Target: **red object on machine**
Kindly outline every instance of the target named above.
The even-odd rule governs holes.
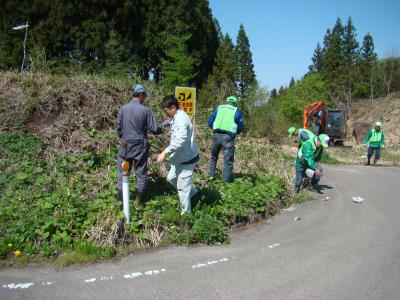
[[[319,132],[320,133],[325,131],[326,119],[326,115],[327,115],[325,107],[323,102],[316,102],[304,107],[303,118],[303,127],[309,130],[312,130],[312,125],[316,120],[320,119],[320,129]],[[317,116],[320,111],[322,115],[321,118]]]

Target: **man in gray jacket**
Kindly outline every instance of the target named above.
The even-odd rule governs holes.
[[[189,117],[184,111],[179,109],[179,104],[174,95],[164,97],[162,104],[164,111],[168,117],[173,118],[171,123],[170,144],[163,152],[158,155],[157,162],[160,163],[166,158],[171,166],[169,173],[166,180],[177,190],[180,202],[181,213],[191,213],[192,207],[192,199],[198,196],[200,193],[192,183],[193,171],[199,159],[199,154],[198,147],[194,140],[194,129]]]
[[[127,161],[130,166],[128,173],[130,176],[132,165],[136,174],[136,184],[138,195],[138,202],[142,204],[146,186],[147,166],[149,151],[149,143],[147,135],[148,131],[156,135],[163,133],[164,126],[169,124],[165,122],[158,124],[150,108],[143,104],[147,94],[146,90],[143,85],[136,85],[132,87],[133,95],[133,99],[121,108],[118,114],[116,130],[120,139],[119,143],[118,162],[118,199],[122,201],[122,162]]]

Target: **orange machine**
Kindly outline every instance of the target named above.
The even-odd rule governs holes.
[[[304,107],[303,115],[303,127],[310,130],[316,134],[326,133],[331,139],[331,143],[342,142],[346,140],[347,136],[347,114],[346,110],[338,109],[326,109],[323,102],[316,102]]]
[[[319,127],[319,131],[320,132],[313,132],[316,134],[325,132],[326,118],[327,112],[324,106],[324,102],[316,102],[304,107],[303,118],[303,127],[310,130],[314,131],[318,131],[318,130],[315,129]]]

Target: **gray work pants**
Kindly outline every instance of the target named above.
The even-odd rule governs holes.
[[[191,198],[197,193],[197,189],[192,183],[193,173],[196,163],[192,164],[187,164],[171,165],[171,168],[167,176],[167,181],[178,191],[179,201],[180,199],[181,214],[186,212],[191,213]]]
[[[147,166],[149,150],[149,142],[145,139],[136,140],[126,141],[126,147],[120,147],[117,159],[118,161],[118,167],[117,171],[118,179],[118,190],[122,192],[122,164],[125,160],[129,163],[130,167],[128,172],[128,176],[131,174],[132,166],[136,175],[136,184],[137,192],[141,194],[145,191],[146,186],[147,174]]]
[[[227,134],[217,133],[213,133],[213,140],[211,152],[211,158],[209,170],[209,177],[215,177],[216,167],[219,153],[222,149],[224,161],[223,178],[224,182],[229,182],[232,178],[233,167],[234,161],[234,139]]]

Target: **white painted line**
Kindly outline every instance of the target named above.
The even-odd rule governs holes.
[[[35,284],[31,283],[22,283],[14,284],[16,283],[11,283],[7,285],[4,285],[1,287],[11,289],[16,289],[20,288],[23,289],[29,288]]]
[[[96,278],[92,278],[84,280],[84,283],[89,283],[97,281],[96,280]]]
[[[53,284],[55,282],[42,282],[42,286],[48,286]]]
[[[124,275],[124,278],[129,279],[130,279],[141,276],[144,274],[140,272],[135,272],[128,274]]]
[[[106,281],[111,280],[115,277],[112,276],[108,277],[106,276],[102,276],[101,278],[100,276],[100,281]]]
[[[194,269],[202,267],[207,267],[208,265],[207,264],[199,263],[197,264],[192,266],[192,269]]]
[[[281,243],[276,243],[272,245],[267,246],[272,249],[273,248],[281,245],[279,244]]]
[[[192,269],[195,269],[203,267],[207,267],[207,266],[215,264],[221,262],[225,262],[229,260],[226,258],[222,258],[222,259],[210,261],[206,263],[200,263],[193,265],[192,264]]]

